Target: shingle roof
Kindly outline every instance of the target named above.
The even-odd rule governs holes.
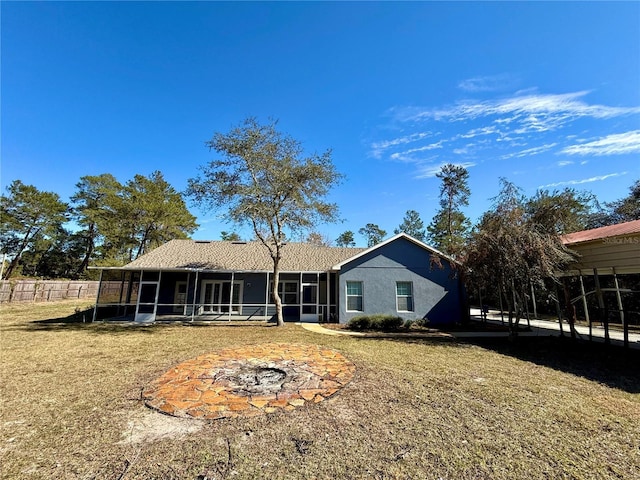
[[[266,247],[259,242],[249,242],[173,240],[134,260],[123,268],[136,270],[145,269],[172,270],[189,269],[224,271],[272,271],[273,264]],[[322,247],[303,243],[288,243],[283,247],[280,265],[281,271],[298,272],[302,271],[319,272],[330,270],[332,266],[344,261],[366,249],[360,248]]]
[[[635,234],[640,233],[640,220],[637,220],[628,222],[577,232],[561,236],[564,245],[570,245],[579,243],[624,235]]]

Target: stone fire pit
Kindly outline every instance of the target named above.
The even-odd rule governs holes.
[[[290,411],[307,403],[318,403],[333,395],[351,380],[356,367],[339,353],[333,350],[313,345],[275,344],[263,344],[223,350],[200,356],[177,365],[150,384],[142,394],[146,405],[161,412],[178,417],[209,419],[255,415],[275,412],[279,410]]]

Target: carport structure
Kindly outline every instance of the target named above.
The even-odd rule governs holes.
[[[630,323],[640,323],[640,313],[637,309],[640,304],[640,219],[614,225],[567,234],[562,237],[563,244],[580,255],[576,262],[569,266],[561,275],[564,279],[575,278],[579,282],[580,294],[571,299],[572,304],[583,309],[585,320],[592,326],[592,310],[597,310],[597,316],[604,325],[608,335],[609,312],[617,311],[619,320],[623,326],[625,334],[625,346],[628,341],[628,329]]]

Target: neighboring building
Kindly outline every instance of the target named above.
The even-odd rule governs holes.
[[[563,272],[563,276],[577,279],[576,292],[572,292],[573,302],[587,321],[591,322],[590,312],[597,312],[596,318],[601,321],[606,313],[613,320],[617,317],[621,323],[640,323],[640,259],[640,219],[619,224],[562,235],[563,244],[580,255],[577,261]]]
[[[352,317],[365,314],[392,314],[408,319],[426,318],[433,324],[454,323],[466,316],[464,288],[459,273],[459,265],[452,259],[402,232],[370,249],[323,247],[302,243],[287,243],[283,249],[278,290],[283,303],[283,313],[286,321],[327,322],[345,323]],[[275,316],[275,306],[271,298],[270,282],[273,265],[267,249],[259,242],[173,240],[123,267],[102,269],[100,289],[96,306],[96,318],[119,318],[139,321],[208,319],[215,320],[268,320]]]

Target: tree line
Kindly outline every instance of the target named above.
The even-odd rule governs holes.
[[[82,177],[69,203],[62,202],[56,193],[41,191],[18,180],[11,183],[2,197],[2,231],[0,235],[2,253],[10,258],[3,279],[15,274],[53,278],[87,278],[87,265],[120,266],[173,238],[188,238],[197,228],[196,219],[187,209],[184,197],[190,197],[197,206],[221,213],[230,224],[250,227],[255,239],[263,244],[274,262],[273,282],[277,285],[282,249],[288,235],[307,234],[306,242],[322,245],[355,246],[354,233],[349,229],[333,241],[315,231],[318,224],[338,221],[338,206],[325,200],[329,191],[343,179],[333,164],[330,149],[321,154],[305,155],[299,141],[277,130],[277,120],[262,124],[252,117],[226,133],[216,133],[206,145],[220,156],[202,167],[200,175],[190,179],[184,195],[171,187],[157,170],[148,177],[137,175],[123,185],[110,174]],[[436,175],[440,181],[439,209],[426,227],[416,210],[409,210],[394,233],[404,232],[429,244],[457,261],[462,275],[473,288],[491,291],[506,303],[517,324],[528,288],[534,285],[545,288],[545,281],[557,282],[556,274],[574,259],[572,252],[562,245],[560,235],[586,229],[640,219],[640,180],[634,182],[627,196],[613,202],[600,204],[592,194],[571,189],[538,192],[527,198],[518,187],[504,178],[500,179],[500,189],[490,208],[474,226],[463,211],[469,202],[468,170],[461,166],[447,163]],[[370,247],[383,240],[387,233],[373,222],[357,230]],[[241,240],[235,231],[224,231],[221,235],[223,240]],[[71,220],[80,228],[73,232],[63,227]],[[280,317],[277,289],[273,288],[276,307]]]
[[[3,256],[9,259],[2,279],[17,275],[51,278],[92,278],[91,272],[86,270],[89,265],[106,266],[119,266],[131,261],[148,251],[174,238],[188,238],[197,228],[196,218],[187,209],[183,196],[164,180],[162,172],[156,171],[148,176],[138,175],[123,184],[110,174],[82,177],[76,185],[76,190],[69,203],[62,201],[58,194],[39,190],[16,179],[7,188],[7,194],[1,197],[1,225],[0,239]],[[78,226],[75,231],[64,227],[71,222]]]

